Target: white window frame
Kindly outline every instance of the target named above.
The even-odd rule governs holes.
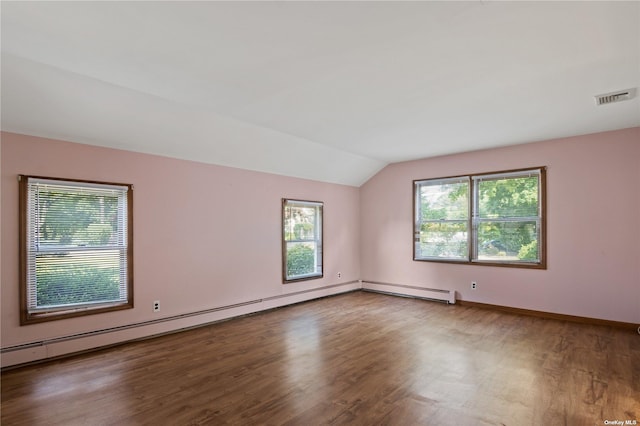
[[[546,168],[541,166],[536,168],[515,170],[441,178],[417,180],[413,182],[414,202],[413,259],[417,261],[426,261],[514,267],[546,269]],[[467,181],[469,186],[469,210],[467,231],[468,237],[468,253],[462,258],[454,257],[422,256],[419,247],[421,240],[420,230],[423,224],[436,221],[422,220],[420,192],[422,186]],[[509,216],[493,218],[482,218],[479,214],[479,190],[481,181],[527,177],[538,176],[538,203],[537,214],[532,216]],[[537,249],[538,255],[535,260],[517,259],[510,259],[502,260],[494,258],[481,258],[479,254],[478,227],[487,222],[492,222],[504,224],[522,222],[534,223],[537,234]],[[441,223],[452,222],[443,219]]]
[[[132,185],[68,179],[20,175],[19,179],[20,191],[20,214],[21,292],[21,325],[117,310],[133,308],[133,278]],[[53,190],[62,194],[81,195],[88,198],[106,196],[117,197],[116,217],[117,228],[110,241],[85,244],[77,242],[66,244],[53,244],[45,241],[40,230],[41,220],[38,205],[41,199],[40,193],[45,194]],[[45,259],[58,256],[63,257],[68,256],[70,260],[65,262],[65,267],[80,264],[88,259],[99,264],[104,261],[113,266],[113,255],[117,256],[119,284],[117,297],[87,302],[48,304],[38,301],[38,259]],[[48,266],[54,270],[57,266],[54,261]],[[78,261],[74,262],[73,256],[77,256]]]
[[[323,278],[323,202],[289,199],[282,199],[282,259],[283,283],[287,283],[305,280]],[[314,249],[313,257],[314,263],[312,272],[294,275],[290,275],[288,269],[288,252],[290,245],[305,244],[312,245]],[[309,236],[304,236],[297,238],[290,238],[293,233],[293,229],[287,229],[287,225],[291,226],[292,222],[287,223],[287,210],[294,208],[310,208],[314,209],[313,230],[313,234]]]

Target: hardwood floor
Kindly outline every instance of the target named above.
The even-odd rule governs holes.
[[[640,336],[625,330],[515,315],[471,307],[444,304],[363,292],[354,292],[215,324],[206,327],[46,363],[2,372],[1,419],[2,425],[172,425],[228,424],[317,425],[323,424],[396,425],[603,425],[605,420],[640,421]]]

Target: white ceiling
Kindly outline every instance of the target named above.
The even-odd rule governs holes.
[[[640,103],[638,96],[626,102],[596,107],[593,95],[640,86],[640,2],[76,2],[2,2],[2,130],[22,133],[358,186],[388,163],[445,154],[630,127],[640,126]]]

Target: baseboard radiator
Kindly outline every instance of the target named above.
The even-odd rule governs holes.
[[[125,342],[139,340],[199,327],[232,318],[315,299],[353,291],[359,291],[361,284],[359,280],[276,295],[260,299],[245,301],[238,303],[145,321],[45,339],[0,348],[0,366],[4,369],[12,366],[49,359],[115,345]]]
[[[129,324],[39,340],[0,348],[0,365],[3,369],[11,366],[40,361],[103,347],[107,347],[124,342],[138,340],[198,327],[215,322],[331,295],[360,290],[438,301],[452,304],[456,302],[455,291],[435,289],[407,285],[357,280],[328,286],[304,290],[202,310]]]
[[[428,288],[401,284],[362,280],[362,290],[367,291],[391,294],[401,296],[418,298],[452,304],[456,304],[456,295],[455,290],[448,290]]]

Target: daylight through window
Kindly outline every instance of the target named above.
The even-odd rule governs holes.
[[[28,323],[133,307],[131,267],[132,257],[131,207],[132,198],[130,185],[108,184],[22,176],[20,181],[22,233],[21,238],[23,256],[21,296],[22,300],[21,317],[22,323]]]
[[[415,181],[414,238],[414,260],[425,260],[542,268],[546,267],[544,246],[545,230],[545,168],[532,169],[476,175]]]
[[[283,199],[283,282],[289,282],[299,280],[318,278],[323,277],[322,256],[322,217],[323,203],[317,202]]]

